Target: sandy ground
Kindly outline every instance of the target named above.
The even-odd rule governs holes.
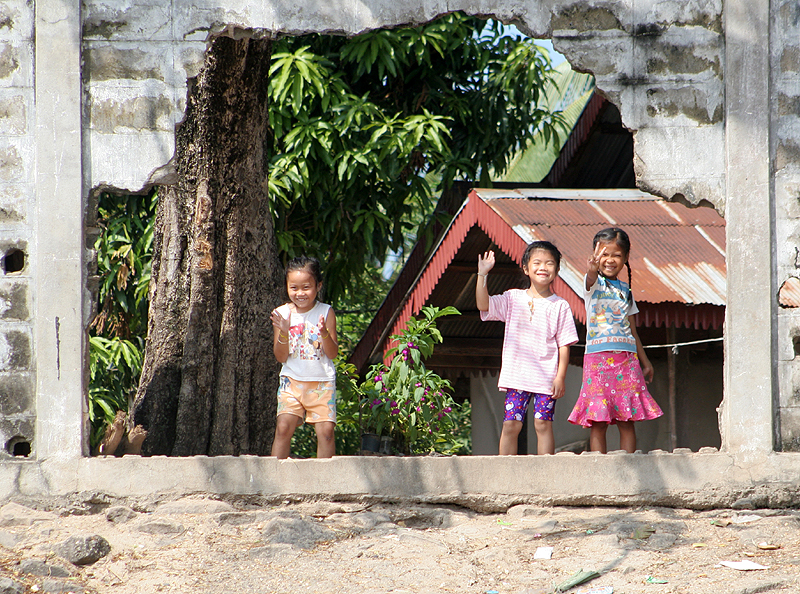
[[[501,514],[487,514],[456,507],[375,503],[219,501],[198,496],[171,501],[65,504],[0,503],[0,592],[88,592],[121,594],[168,593],[402,593],[453,592],[468,594],[545,594],[580,570],[594,570],[601,576],[567,591],[624,594],[630,593],[753,594],[760,592],[800,592],[800,510],[725,510],[697,511],[662,508],[581,508],[516,506]],[[111,552],[91,565],[76,566],[59,557],[59,543],[74,535],[98,535],[109,541]],[[41,559],[46,567],[68,571],[68,578],[23,573],[21,562]],[[726,561],[755,563],[766,568],[742,571],[719,564]]]

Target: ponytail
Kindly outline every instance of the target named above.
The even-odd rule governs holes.
[[[627,269],[629,280],[628,285],[629,283],[629,289],[627,297],[627,301],[628,303],[632,302],[632,270],[630,264],[628,260],[626,260],[625,265]]]

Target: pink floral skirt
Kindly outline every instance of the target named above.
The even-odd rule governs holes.
[[[658,418],[663,412],[648,391],[637,354],[632,352],[610,351],[584,355],[583,381],[579,398],[568,419],[571,423],[590,428],[593,422],[605,422],[613,424],[619,421],[638,421]]]

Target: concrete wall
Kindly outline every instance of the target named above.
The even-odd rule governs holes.
[[[798,122],[799,8],[795,1],[739,0],[587,0],[340,0],[269,0],[259,3],[231,0],[174,3],[163,0],[6,0],[0,6],[0,253],[12,265],[9,249],[20,249],[25,265],[0,277],[0,438],[6,457],[20,442],[33,448],[28,462],[11,461],[0,466],[14,492],[37,493],[108,485],[98,468],[125,472],[147,489],[167,488],[169,481],[147,480],[152,472],[162,480],[188,471],[246,473],[252,461],[86,461],[86,325],[91,316],[94,219],[89,197],[101,187],[140,192],[152,183],[169,183],[175,124],[182,118],[188,79],[197,73],[208,37],[215,34],[252,35],[317,31],[353,34],[372,28],[423,22],[452,9],[496,16],[540,37],[550,36],[575,67],[595,73],[598,88],[616,104],[635,139],[635,167],[640,188],[665,196],[712,204],[727,217],[728,294],[725,349],[725,397],[720,418],[724,454],[670,459],[643,457],[576,458],[568,463],[582,479],[608,464],[629,465],[632,473],[621,472],[619,491],[634,495],[655,485],[664,492],[678,489],[723,484],[741,492],[761,480],[797,486],[795,455],[772,453],[776,449],[800,449],[800,374],[797,360],[800,326],[788,289],[800,283],[798,244],[800,129]],[[648,464],[672,469],[656,482],[637,471]],[[573,494],[589,491],[598,484],[579,480],[559,487]],[[257,462],[259,473],[290,467]],[[492,483],[475,479],[468,488],[492,489]],[[465,464],[483,465],[455,460],[442,481]],[[345,461],[307,468],[340,470]],[[218,483],[200,480],[188,484],[218,488]],[[758,472],[725,473],[732,465]],[[521,489],[548,488],[523,480]],[[302,488],[323,488],[324,480]],[[789,307],[778,308],[779,293]],[[312,480],[304,469],[296,476]],[[230,489],[248,484],[232,481]]]

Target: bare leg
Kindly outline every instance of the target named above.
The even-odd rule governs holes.
[[[594,421],[590,428],[590,451],[597,451],[605,454],[607,451],[606,438],[606,434],[608,426],[608,423]]]
[[[334,456],[335,452],[335,441],[334,436],[335,424],[331,421],[323,421],[314,424],[314,426],[317,438],[317,458],[330,458]]]
[[[124,454],[140,455],[143,443],[147,436],[147,432],[142,425],[137,425],[129,431],[124,441],[125,445],[124,450]]]
[[[620,448],[629,453],[634,453],[636,449],[636,437],[634,423],[633,421],[618,421],[617,423],[620,435]]]
[[[291,445],[291,439],[298,425],[299,417],[291,414],[280,414],[277,418],[275,434],[271,454],[281,460],[289,457]]]
[[[516,455],[518,451],[518,437],[522,429],[523,423],[520,421],[504,421],[499,444],[499,455]]]
[[[126,413],[122,410],[118,410],[112,423],[106,427],[105,433],[102,441],[99,446],[99,455],[114,455],[118,447],[122,440],[125,430]]]
[[[555,454],[555,449],[553,427],[553,422],[541,419],[534,419],[534,426],[537,436],[537,454]]]

